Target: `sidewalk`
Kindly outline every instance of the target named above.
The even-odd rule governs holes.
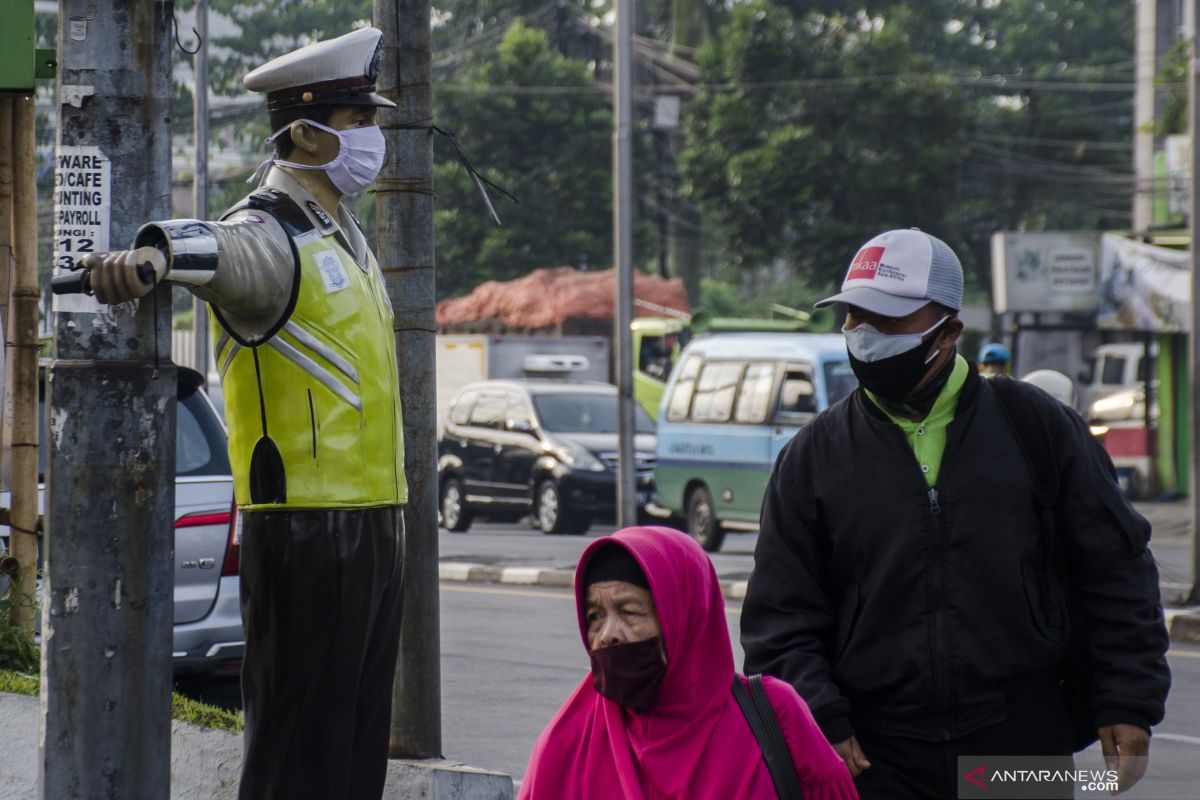
[[[171,800],[236,800],[242,759],[242,735],[204,728],[173,719],[171,755]],[[514,789],[511,777],[503,773],[475,768],[447,760],[410,761],[389,759],[384,800],[513,800]],[[39,698],[0,692],[0,730],[8,732],[5,747],[0,748],[0,800],[30,800],[37,797]]]
[[[1161,593],[1172,640],[1200,644],[1200,607],[1185,605],[1192,583],[1191,505],[1186,498],[1173,502],[1148,502],[1134,504],[1153,526],[1151,548],[1159,568]],[[439,563],[439,579],[443,581],[565,588],[573,587],[574,563],[535,564],[531,558],[523,560],[499,555],[487,556],[487,563],[452,557],[444,557]],[[732,563],[713,553],[713,561],[726,601],[742,601],[745,596],[748,577],[745,566]]]

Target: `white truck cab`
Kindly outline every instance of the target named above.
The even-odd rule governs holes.
[[[1153,372],[1156,349],[1152,346],[1149,355],[1141,342],[1106,343],[1097,348],[1093,365],[1080,387],[1080,406],[1095,435],[1099,438],[1112,459],[1123,487],[1136,499],[1152,495],[1155,490],[1154,454],[1155,421],[1158,416],[1158,403],[1152,403],[1150,410],[1151,427],[1147,428],[1146,401],[1146,380],[1150,381],[1152,391],[1155,384]]]

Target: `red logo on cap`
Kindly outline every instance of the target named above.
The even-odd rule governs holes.
[[[881,246],[863,247],[855,257],[846,276],[846,281],[858,279],[874,280],[885,248]]]

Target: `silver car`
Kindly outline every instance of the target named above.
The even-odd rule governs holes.
[[[239,580],[240,526],[233,500],[233,482],[227,452],[227,435],[220,418],[204,391],[202,375],[190,369],[179,366],[176,441],[174,617],[173,658],[176,675],[237,675],[240,671],[244,642],[240,611]],[[7,550],[8,527],[0,527],[0,553]],[[8,581],[0,575],[0,596],[8,590]],[[44,473],[44,451],[39,450],[39,473]],[[0,493],[0,505],[9,505],[9,492]],[[44,484],[39,495],[39,508],[44,507]],[[44,426],[45,414],[39,412],[40,425]],[[44,442],[44,428],[39,439]]]

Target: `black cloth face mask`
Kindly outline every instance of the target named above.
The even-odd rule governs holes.
[[[590,654],[594,686],[598,693],[610,700],[634,711],[644,711],[655,703],[667,669],[662,653],[660,636],[639,641],[612,645],[592,650]]]
[[[861,385],[882,399],[896,403],[904,401],[925,376],[929,365],[937,356],[939,351],[929,354],[930,341],[935,341],[947,319],[933,330],[930,335],[913,348],[897,355],[871,362],[860,360],[847,350],[852,369]]]

